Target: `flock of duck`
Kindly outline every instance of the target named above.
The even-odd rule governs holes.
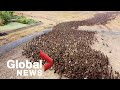
[[[78,26],[87,25],[92,25],[98,23],[105,24],[110,16],[109,15],[111,14],[105,14],[102,20],[100,17],[102,16],[101,14],[99,18],[97,15],[97,19],[88,19],[88,22],[87,20],[79,21],[64,22],[57,25],[52,28],[54,29],[50,32],[49,33],[38,36],[26,44],[23,49],[23,55],[24,55],[28,58],[30,58],[31,62],[37,61],[41,59],[39,53],[40,50],[44,51],[46,53],[51,57],[53,58],[54,62],[53,69],[56,71],[53,73],[57,73],[60,75],[60,79],[63,75],[64,76],[70,79],[116,79],[120,78],[120,74],[117,72],[116,71],[114,72],[109,62],[109,58],[100,51],[94,50],[91,47],[92,44],[97,41],[97,39],[94,35],[98,33],[95,31],[88,31],[90,30],[84,31],[78,30],[71,28],[73,27],[77,28]]]

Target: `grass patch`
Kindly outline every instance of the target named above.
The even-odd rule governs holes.
[[[0,32],[4,31],[8,31],[20,28],[25,27],[29,25],[33,25],[34,24],[38,22],[32,19],[29,19],[23,16],[14,15],[14,12],[12,11],[0,11]]]
[[[22,16],[18,17],[17,18],[17,22],[24,24],[30,24],[28,25],[33,24],[37,23],[35,20],[31,19],[27,19],[26,17]]]
[[[18,16],[13,14],[15,13],[12,11],[0,11],[0,17],[1,25],[0,23],[1,27],[3,25],[5,25],[12,22],[18,22],[24,24],[33,24],[37,23],[35,20],[31,19],[27,19],[27,18],[23,16]]]
[[[15,12],[12,11],[0,11],[0,17],[4,22],[3,23],[4,25],[10,22],[13,17],[14,17],[13,13]]]

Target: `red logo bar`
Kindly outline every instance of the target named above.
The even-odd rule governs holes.
[[[48,62],[44,65],[44,71],[45,71],[52,67],[53,63],[53,59],[51,58],[41,50],[40,51],[40,57],[46,61]]]

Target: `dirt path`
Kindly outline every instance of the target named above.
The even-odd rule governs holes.
[[[120,39],[120,32],[116,33],[110,32],[108,33],[98,33],[96,36],[98,40],[99,41],[94,43],[96,44],[92,45],[92,48],[96,50],[100,50],[102,52],[106,55],[108,56],[111,66],[112,64],[113,70],[119,71],[117,72],[120,72],[120,41],[119,43]]]
[[[35,33],[24,37],[17,40],[4,45],[0,46],[0,56],[8,51],[9,51],[25,43],[26,43],[32,39],[39,35],[41,35],[45,33],[47,33],[53,29],[50,28],[48,29],[46,29],[42,31],[38,32]]]

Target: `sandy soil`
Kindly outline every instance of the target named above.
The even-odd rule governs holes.
[[[98,42],[94,42],[96,43],[91,47],[96,50],[100,50],[102,52],[106,55],[108,56],[110,63],[112,66],[114,71],[115,70],[119,72],[120,72],[120,41],[119,43],[120,39],[120,32],[116,35],[112,33],[110,35],[110,31],[109,33],[105,32],[107,33],[98,33],[96,36],[98,40]]]
[[[110,23],[106,24],[107,28],[108,26],[110,30],[117,31],[115,30],[120,31],[120,15],[119,15],[113,20],[108,22]]]
[[[22,12],[15,12],[27,16],[30,18],[36,19],[37,20],[41,20],[41,22],[44,18],[45,21],[42,22],[47,23],[51,21],[51,24],[53,20],[54,23],[58,23],[68,21],[82,20],[90,18],[94,16],[97,12],[88,11],[84,12],[80,11],[27,11],[29,12],[25,11],[20,11]]]
[[[99,50],[105,54],[103,55],[107,55],[109,59],[111,66],[112,64],[113,70],[120,72],[120,41],[119,43],[120,39],[120,30],[118,29],[109,29],[105,26],[101,25],[95,25],[93,26],[82,26],[77,29],[80,30],[87,30],[96,31],[100,32],[96,34],[95,37],[97,38],[98,42],[94,42],[94,43],[91,47],[92,49]]]

